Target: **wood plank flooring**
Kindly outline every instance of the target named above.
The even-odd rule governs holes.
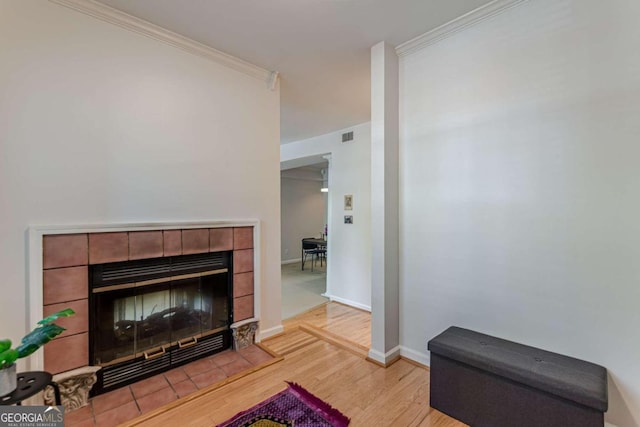
[[[263,341],[262,345],[283,356],[283,360],[220,387],[213,386],[210,390],[190,399],[184,398],[180,405],[160,409],[130,422],[130,426],[153,426],[182,425],[211,427],[252,406],[286,388],[285,381],[297,382],[314,394],[340,410],[352,419],[351,426],[389,426],[462,427],[463,424],[429,407],[429,370],[401,359],[386,369],[367,361],[354,350],[368,345],[369,337],[358,336],[358,332],[370,328],[365,322],[368,313],[335,303],[330,303],[286,322],[284,334]],[[354,343],[341,337],[353,337]]]

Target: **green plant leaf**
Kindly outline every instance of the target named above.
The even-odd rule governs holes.
[[[3,339],[5,340],[0,340],[0,353],[2,353],[10,348],[12,343],[11,340],[7,339]]]
[[[0,369],[3,369],[8,367],[15,362],[18,358],[18,351],[14,349],[8,349],[0,353]]]
[[[23,338],[20,345],[16,349],[18,353],[18,357],[21,358],[28,356],[37,350],[41,346],[47,343],[66,329],[52,323],[36,328],[24,337]]]
[[[56,320],[61,317],[68,317],[74,315],[75,313],[71,308],[67,308],[67,309],[62,310],[51,315],[43,319],[38,322],[39,325],[46,325]]]

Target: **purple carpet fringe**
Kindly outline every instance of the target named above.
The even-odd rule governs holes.
[[[286,381],[290,388],[295,394],[335,427],[345,427],[349,425],[350,419],[327,403],[317,397],[298,384]]]

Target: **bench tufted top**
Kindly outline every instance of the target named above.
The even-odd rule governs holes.
[[[503,377],[601,411],[605,413],[608,407],[607,372],[605,368],[592,363],[483,334],[470,330],[452,326],[428,342],[428,348],[431,352]]]

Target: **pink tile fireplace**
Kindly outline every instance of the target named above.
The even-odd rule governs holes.
[[[156,228],[135,226],[109,229],[99,228],[95,231],[78,232],[74,229],[70,233],[55,231],[48,235],[46,230],[35,234],[37,238],[41,238],[42,258],[42,313],[46,315],[66,307],[74,308],[77,315],[60,321],[67,330],[44,348],[44,356],[40,366],[30,367],[46,370],[54,374],[93,364],[90,358],[90,303],[92,299],[90,279],[92,269],[99,265],[132,261],[179,259],[183,255],[228,254],[232,274],[230,278],[232,322],[236,322],[254,317],[255,280],[254,275],[254,229],[258,225],[233,223],[221,227],[216,224],[198,226],[184,225],[178,229],[175,225]]]

